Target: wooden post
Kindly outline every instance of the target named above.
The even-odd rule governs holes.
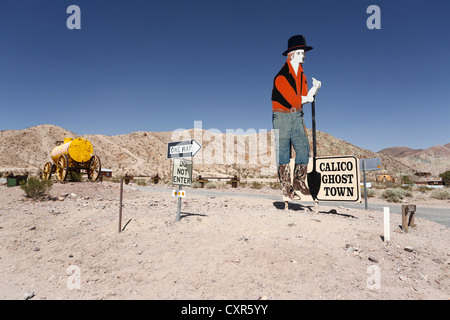
[[[121,232],[122,216],[122,207],[123,189],[123,182],[124,178],[121,179],[120,188],[120,196],[119,213],[119,233]]]
[[[409,226],[414,227],[414,214],[416,210],[416,205],[402,205],[402,229],[406,232],[408,232],[408,228]]]
[[[385,244],[391,243],[390,242],[390,211],[389,207],[384,207],[384,240]]]

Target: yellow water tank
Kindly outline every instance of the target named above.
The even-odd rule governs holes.
[[[81,138],[71,139],[73,138],[65,138],[63,144],[54,148],[51,153],[51,158],[56,164],[59,156],[63,154],[68,156],[68,158],[73,160],[77,162],[88,162],[93,155],[93,148],[91,143],[87,139]]]

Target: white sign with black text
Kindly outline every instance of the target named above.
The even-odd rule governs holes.
[[[193,162],[190,160],[182,159],[174,158],[176,159],[172,159],[173,163],[172,179],[172,183],[173,185],[190,186],[192,182],[192,172]]]

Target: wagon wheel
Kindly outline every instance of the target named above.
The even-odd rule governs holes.
[[[66,179],[68,170],[68,160],[66,155],[62,155],[58,158],[56,170],[56,174],[58,178],[60,181],[64,181]]]
[[[100,160],[98,156],[92,156],[90,160],[90,166],[88,170],[88,179],[92,181],[96,181],[99,178],[101,170],[101,164]]]
[[[51,162],[47,162],[44,166],[43,170],[42,177],[44,180],[49,180],[51,178],[52,172],[52,164]]]

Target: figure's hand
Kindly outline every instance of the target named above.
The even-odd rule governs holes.
[[[309,103],[314,101],[314,96],[306,95],[308,96],[302,96],[302,105],[306,103]]]
[[[313,87],[316,87],[318,90],[321,86],[321,81],[316,80],[318,79],[312,78],[313,82]]]

